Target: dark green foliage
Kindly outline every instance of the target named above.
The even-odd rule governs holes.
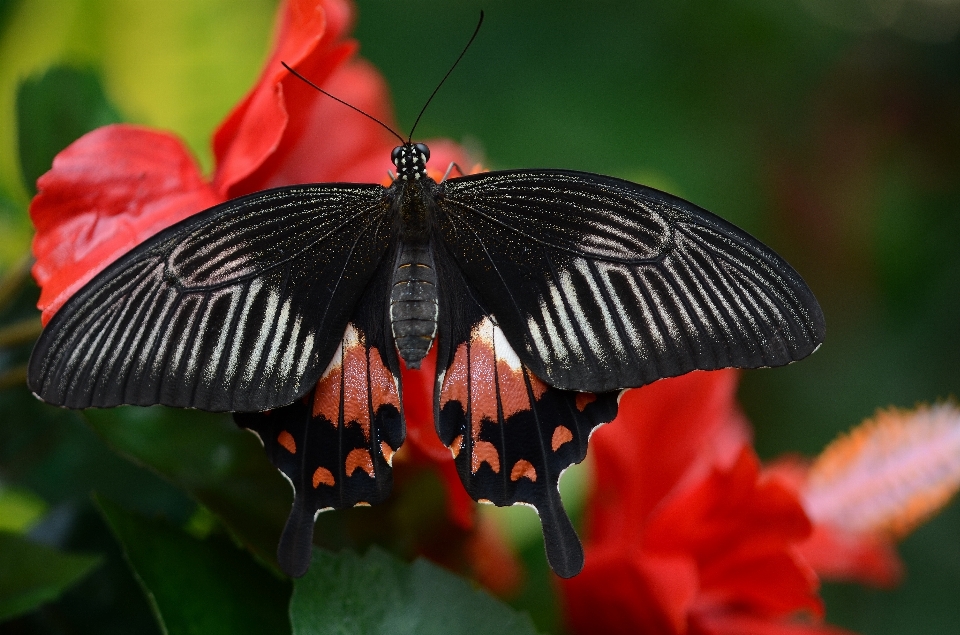
[[[82,135],[98,127],[121,121],[120,115],[105,94],[97,74],[92,71],[65,67],[53,67],[42,75],[29,78],[22,83],[17,96],[18,142],[22,177],[28,191],[35,192],[37,179],[50,168],[55,155]]]
[[[201,634],[208,635],[282,635],[290,630],[286,615],[286,605],[290,586],[220,536],[199,540],[163,522],[151,520],[130,512],[104,498],[98,498],[99,507],[121,545],[126,559],[147,596],[164,633],[171,635]]]
[[[162,407],[144,408],[128,407],[108,410],[92,410],[85,412],[86,421],[114,450],[157,473],[211,510],[236,539],[265,562],[275,562],[276,545],[292,499],[290,487],[267,461],[260,444],[253,435],[235,426],[226,415],[213,415],[192,410],[176,410]]]
[[[466,581],[420,558],[410,566],[374,546],[362,557],[352,551],[330,552],[315,549],[309,573],[295,583],[290,612],[294,635],[477,635],[489,633],[536,634],[529,616],[517,612]]]
[[[33,610],[41,605],[54,599],[64,590],[90,572],[102,560],[95,556],[68,554],[30,541],[18,535],[0,531],[0,622]]]

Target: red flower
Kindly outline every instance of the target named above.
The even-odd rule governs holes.
[[[397,140],[376,124],[307,86],[280,66],[281,59],[345,101],[390,124],[393,118],[384,81],[370,64],[354,56],[358,45],[345,37],[352,20],[353,6],[346,0],[290,0],[281,7],[276,45],[258,82],[215,132],[213,144],[217,165],[211,180],[205,179],[183,143],[171,134],[129,125],[106,126],[84,136],[57,156],[50,171],[41,177],[30,211],[37,232],[32,246],[36,260],[33,273],[42,290],[38,305],[45,324],[66,300],[108,264],[156,232],[214,204],[265,188],[295,183],[340,181],[380,182],[392,166],[390,152]],[[432,165],[469,164],[460,148],[449,142],[434,141],[430,142]]]
[[[584,571],[578,576],[560,583],[570,624],[577,633],[643,633],[732,635],[843,632],[820,624],[791,621],[800,612],[817,618],[822,615],[816,577],[795,551],[811,532],[811,525],[794,491],[776,479],[761,477],[758,461],[747,443],[748,429],[735,401],[736,371],[695,372],[682,377],[662,381],[624,395],[618,420],[598,431],[592,438],[596,482],[586,510],[589,534]]]

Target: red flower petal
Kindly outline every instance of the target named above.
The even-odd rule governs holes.
[[[807,608],[818,615],[822,613],[822,605],[816,594],[817,581],[811,570],[793,556],[793,547],[810,535],[811,526],[799,501],[793,492],[776,481],[762,481],[759,477],[759,460],[745,447],[737,462],[729,469],[716,469],[701,484],[672,499],[653,515],[644,536],[644,548],[653,552],[688,552],[700,565],[702,588],[708,602],[748,607],[763,614],[780,615]]]
[[[686,633],[689,612],[698,589],[698,574],[694,561],[682,555],[670,556],[654,556],[630,550],[628,545],[611,546],[590,552],[584,569],[579,575],[561,582],[566,602],[565,609],[568,623],[577,634],[584,635],[596,633],[605,635],[646,633],[682,635]]]
[[[196,164],[182,143],[174,136],[128,125],[112,125],[89,132],[56,156],[51,170],[38,179],[38,194],[31,203],[30,213],[37,232],[32,246],[36,261],[32,272],[42,290],[38,306],[43,312],[44,325],[67,299],[107,265],[151,235],[186,217],[222,201],[203,180]]]
[[[809,624],[779,620],[771,620],[748,614],[726,613],[718,613],[710,615],[697,617],[691,624],[690,635],[855,635],[853,632],[836,627],[820,624]]]
[[[699,560],[703,561],[725,556],[746,541],[753,550],[767,550],[805,539],[811,533],[811,525],[795,493],[774,480],[760,482],[759,462],[749,449],[744,447],[736,463],[730,469],[716,469],[697,486],[672,499],[655,513],[645,532],[644,543],[649,549],[670,550],[680,546],[693,550]],[[750,533],[750,541],[744,539],[745,533]]]
[[[591,438],[591,452],[595,460],[595,490],[588,520],[588,528],[593,542],[638,540],[650,513],[669,493],[683,488],[681,480],[693,483],[706,474],[719,457],[728,462],[735,458],[748,434],[745,421],[735,401],[738,372],[731,370],[695,372],[679,377],[659,381],[639,389],[628,391],[621,400],[619,415],[615,421],[598,430]]]
[[[888,588],[900,583],[904,573],[904,565],[897,552],[894,544],[888,536],[868,533],[852,533],[826,524],[817,524],[810,538],[798,547],[798,552],[805,562],[824,579],[860,582],[864,584]]]
[[[391,150],[399,143],[395,137],[374,122],[297,80],[299,86],[284,85],[285,95],[294,90],[301,94],[289,97],[291,128],[299,131],[295,134],[285,134],[280,147],[251,178],[243,183],[244,187],[263,188],[292,183],[329,182],[380,182],[389,170],[395,169],[390,159]],[[388,90],[382,78],[373,66],[364,60],[356,58],[338,68],[322,84],[325,90],[392,126],[392,113],[389,106]]]
[[[435,462],[452,462],[451,451],[440,442],[434,427],[434,403],[433,399],[436,362],[436,347],[434,346],[422,361],[420,369],[407,369],[401,360],[402,370],[403,404],[407,430],[407,441],[415,445],[418,451]]]
[[[748,544],[741,549],[739,554],[732,554],[721,562],[710,563],[701,570],[702,591],[700,602],[704,605],[712,607],[718,604],[749,611],[757,616],[785,617],[804,609],[817,617],[823,617],[823,604],[817,594],[818,581],[814,573],[789,545],[781,545],[779,552],[761,553],[750,553],[749,541],[753,537],[745,532],[744,539]]]
[[[284,162],[285,151],[303,136],[316,104],[332,101],[289,73],[279,62],[285,62],[320,85],[356,51],[355,42],[341,40],[352,18],[351,6],[343,0],[291,0],[282,7],[276,45],[257,84],[231,113],[215,134],[213,145],[218,167],[214,182],[217,189],[229,198],[275,185],[287,184],[298,181],[272,179]]]

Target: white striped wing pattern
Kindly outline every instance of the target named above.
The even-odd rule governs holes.
[[[640,185],[608,177],[572,171],[534,170],[488,173],[453,179],[443,185],[439,198],[441,232],[455,258],[525,364],[548,383],[558,388],[597,392],[637,386],[698,369],[780,366],[811,354],[823,340],[824,316],[812,293],[796,271],[769,248],[736,227],[686,201]]]
[[[160,404],[217,411],[260,411],[288,404],[314,386],[340,340],[322,334],[342,332],[354,307],[393,237],[384,218],[383,188],[376,185],[328,184],[279,188],[232,200],[189,218],[158,234],[109,266],[64,305],[46,327],[30,360],[29,387],[46,402],[76,408]]]

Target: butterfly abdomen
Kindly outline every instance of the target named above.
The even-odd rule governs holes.
[[[408,367],[419,368],[420,362],[426,355],[436,334],[438,313],[437,279],[433,256],[429,244],[404,244],[401,248],[393,276],[390,303],[390,314],[391,326],[398,352]]]

